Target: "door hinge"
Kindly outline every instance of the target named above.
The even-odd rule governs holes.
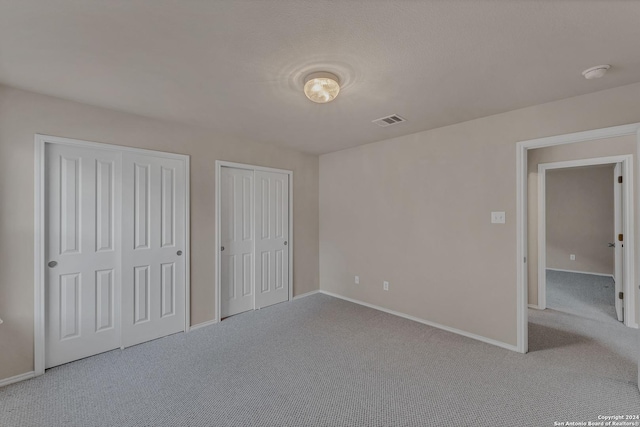
[[[624,177],[620,176],[618,178],[618,183],[623,183],[623,178]]]
[[[618,295],[619,299],[624,299],[624,292],[619,292],[619,293]]]
[[[618,239],[619,241],[623,241],[623,234],[618,234]]]

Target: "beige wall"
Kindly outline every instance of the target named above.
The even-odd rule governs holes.
[[[214,318],[214,267],[213,256],[214,234],[214,165],[216,159],[294,170],[294,295],[319,289],[318,254],[318,157],[276,147],[234,139],[208,130],[159,121],[0,86],[0,281],[0,317],[5,321],[0,327],[0,379],[9,377],[33,370],[33,293],[34,191],[34,134],[38,133],[191,155],[191,323],[197,324]]]
[[[551,170],[546,171],[546,263],[548,268],[614,275],[614,249],[608,247],[608,242],[614,242],[614,185],[621,185],[614,182],[614,165],[598,166]],[[570,254],[575,255],[575,260],[570,260]]]
[[[634,155],[634,170],[637,163],[637,141],[634,135],[604,139],[529,150],[528,155],[528,249],[529,258],[528,269],[528,294],[529,304],[538,305],[538,243],[537,239],[538,205],[537,201],[538,195],[537,185],[538,181],[538,164],[581,159],[613,156],[630,154]],[[635,248],[636,254],[640,253],[640,220],[636,213],[635,224],[636,237]],[[635,186],[635,200],[636,212],[640,212],[638,205],[640,201],[640,188]],[[636,302],[638,300],[638,287],[634,286]],[[636,322],[640,317],[640,310],[636,310]],[[635,277],[637,282],[640,277]],[[635,87],[639,85],[626,86]]]
[[[320,156],[320,288],[326,290],[516,346],[516,142],[542,137],[630,123],[640,122],[640,83],[523,109]],[[490,223],[490,211],[506,211],[506,225],[495,225]],[[382,291],[382,280],[391,281],[390,292]],[[354,284],[354,275],[360,275],[360,285]]]

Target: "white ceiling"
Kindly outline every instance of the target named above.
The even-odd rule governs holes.
[[[109,108],[211,128],[226,134],[314,153],[324,153],[532,105],[640,81],[640,1],[374,1],[370,0],[330,1],[296,1],[95,0],[0,0],[0,83]],[[343,88],[336,101],[321,106],[308,101],[302,93],[303,78],[312,71],[332,71],[343,79]],[[614,67],[603,79],[586,81],[580,74],[585,68],[604,63]],[[370,121],[394,113],[405,117],[408,122],[383,129]]]

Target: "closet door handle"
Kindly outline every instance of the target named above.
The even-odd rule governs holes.
[[[180,250],[178,250],[177,253],[178,256],[181,256],[183,252]]]
[[[225,248],[223,245],[221,248],[221,251],[224,251],[225,249]]]

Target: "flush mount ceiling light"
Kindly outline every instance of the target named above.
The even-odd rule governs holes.
[[[309,75],[305,78],[304,92],[308,99],[316,103],[326,103],[331,101],[336,98],[340,90],[340,86],[338,77],[332,73],[324,72],[317,72]]]
[[[582,72],[582,75],[587,79],[594,79],[603,77],[607,71],[611,68],[611,67],[612,66],[604,64],[606,65],[600,65],[593,67],[590,68]]]

